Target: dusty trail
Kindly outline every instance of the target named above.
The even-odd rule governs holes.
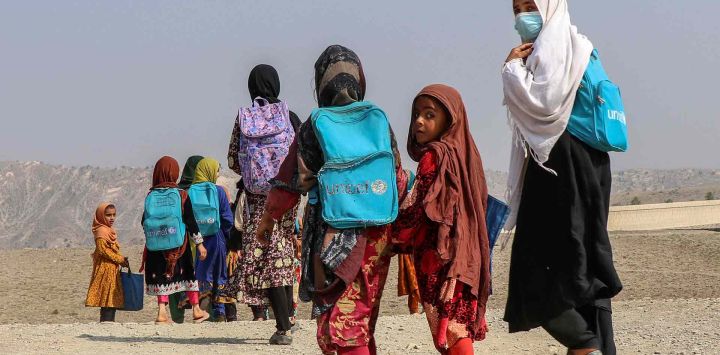
[[[182,353],[212,352],[242,354],[316,354],[315,327],[311,321],[303,321],[303,329],[296,334],[294,347],[278,348],[265,345],[274,328],[272,322],[162,326],[144,323],[154,319],[154,299],[146,297],[146,310],[139,312],[119,312],[117,320],[125,324],[113,325],[97,324],[98,309],[84,307],[84,298],[91,270],[90,249],[65,249],[39,250],[0,251],[0,284],[9,285],[0,289],[0,353],[87,353],[110,352],[137,353],[178,351]],[[612,236],[616,265],[625,286],[614,305],[617,343],[621,354],[720,354],[720,233],[711,231],[667,231],[663,232],[617,234]],[[488,314],[491,331],[486,341],[476,344],[477,354],[565,354],[559,345],[542,331],[510,335],[501,319],[506,293],[509,250],[497,250],[494,262],[494,288],[496,293],[491,297]],[[434,354],[426,323],[422,316],[407,316],[406,299],[395,297],[397,265],[393,265],[383,298],[377,334],[381,354],[415,353]],[[141,247],[123,247],[137,269]],[[250,314],[246,306],[239,306],[241,320],[249,320]],[[300,308],[301,317],[307,316],[307,304]]]
[[[103,324],[90,324],[0,325],[0,349],[5,353],[46,353],[51,352],[92,354],[103,353],[199,353],[208,352],[226,354],[317,354],[314,323],[310,321],[302,321],[302,329],[295,335],[293,347],[281,347],[266,345],[268,336],[274,331],[273,322],[252,323],[248,322],[217,324],[158,326],[149,323]],[[706,299],[702,300],[625,301],[615,304],[616,322],[616,334],[619,354],[720,354],[720,299]],[[433,354],[434,350],[424,318],[420,316],[383,316],[379,321],[377,333],[380,354]],[[564,350],[552,339],[541,331],[510,335],[501,319],[500,310],[490,310],[490,326],[493,331],[484,342],[476,343],[476,354],[564,354]]]

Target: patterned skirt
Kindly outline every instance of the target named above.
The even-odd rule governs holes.
[[[339,348],[365,346],[373,342],[376,323],[379,315],[382,294],[388,275],[391,257],[391,248],[389,242],[389,228],[371,228],[367,230],[367,241],[360,271],[353,282],[346,289],[340,298],[331,309],[321,314],[317,319],[317,341],[322,353],[335,353]]]
[[[238,301],[250,305],[263,305],[268,303],[266,292],[268,288],[287,286],[292,286],[295,279],[294,221],[298,210],[294,209],[284,216],[271,236],[269,245],[265,246],[259,243],[255,237],[256,230],[264,212],[266,196],[250,194],[246,192],[247,200],[245,221],[242,233],[243,249],[239,264],[230,276],[225,294],[238,294]]]
[[[181,292],[190,291],[199,291],[199,285],[195,275],[195,270],[191,248],[188,246],[183,254],[178,260],[171,275],[166,274],[167,263],[163,252],[159,251],[147,251],[145,266],[145,271],[146,294],[150,296],[170,295]]]

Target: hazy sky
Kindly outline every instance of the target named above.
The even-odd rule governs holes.
[[[328,44],[340,43],[354,49],[362,59],[368,82],[367,98],[387,110],[403,148],[406,140],[411,100],[424,85],[436,82],[452,84],[463,94],[475,139],[487,168],[506,170],[511,138],[502,101],[500,68],[510,49],[520,41],[513,28],[511,0],[451,0],[445,1],[397,0],[331,1],[327,0],[231,1],[40,1],[0,1],[0,160],[38,160],[56,164],[116,166],[150,166],[164,153],[182,160],[194,153],[217,157],[225,166],[227,146],[237,108],[250,103],[246,78],[253,65],[266,62],[278,68],[282,84],[281,96],[304,120],[315,105],[312,92],[313,63]],[[614,169],[695,167],[720,168],[720,124],[717,112],[720,77],[720,0],[570,0],[572,21],[594,42],[610,75],[623,91],[630,130],[631,152],[613,155]]]

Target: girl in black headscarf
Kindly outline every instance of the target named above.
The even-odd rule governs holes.
[[[270,104],[281,102],[278,98],[280,91],[280,84],[279,75],[275,68],[266,64],[260,64],[253,68],[249,76],[248,83],[248,87],[251,98],[253,100],[259,97],[266,99]],[[298,117],[294,112],[290,111],[290,120],[296,132],[301,123]]]
[[[260,64],[253,68],[248,79],[248,88],[251,99],[262,98],[266,100],[271,104],[281,102],[278,98],[280,91],[280,82],[278,73],[274,67],[266,64]],[[236,116],[233,132],[232,132],[228,154],[228,166],[239,175],[241,175],[241,168],[238,159],[239,140],[241,133],[239,123]],[[293,111],[289,111],[290,119],[293,129],[297,132],[302,122]]]
[[[169,307],[172,320],[176,323],[184,323],[185,313],[185,309],[189,307],[190,305],[184,293],[176,293],[169,296]],[[197,164],[204,158],[201,156],[196,155],[188,158],[183,169],[180,180],[178,184],[179,188],[183,190],[188,190],[193,181]],[[192,253],[190,254],[195,255],[195,245],[191,242],[190,246]]]
[[[378,315],[380,302],[390,263],[389,226],[360,229],[338,230],[330,229],[321,216],[321,203],[312,192],[317,184],[316,175],[324,164],[323,153],[309,119],[302,125],[290,151],[273,183],[256,236],[261,240],[267,232],[272,231],[277,220],[297,205],[301,194],[310,192],[310,201],[305,211],[302,249],[302,276],[300,286],[300,297],[304,302],[313,301],[313,317],[318,319],[317,340],[323,353],[355,354],[375,354],[374,330]],[[338,45],[327,47],[315,64],[315,74],[316,96],[320,107],[343,106],[363,100],[365,92],[365,79],[359,57],[351,50]],[[398,191],[405,191],[406,177],[400,166],[395,140],[391,135],[398,173]],[[321,250],[328,249],[335,251],[330,261],[320,256]]]
[[[270,340],[272,344],[289,345],[293,339],[289,336],[293,324],[290,319],[293,312],[293,286],[295,279],[294,257],[295,253],[294,220],[296,216],[296,208],[283,215],[279,228],[271,233],[271,242],[264,245],[255,239],[255,230],[264,211],[266,196],[251,193],[248,189],[244,189],[246,200],[244,222],[240,232],[242,249],[230,258],[240,261],[229,277],[232,282],[225,292],[229,298],[235,294],[242,294],[240,301],[251,306],[256,320],[264,319],[267,299],[272,307],[276,322],[277,331]],[[263,64],[257,66],[251,71],[248,81],[248,89],[252,100],[259,98],[265,99],[271,104],[279,102],[280,84],[278,72],[271,66]],[[242,177],[241,167],[237,159],[240,134],[239,120],[236,121],[228,157],[230,167]],[[290,111],[290,120],[296,132],[301,123],[296,114]],[[240,259],[238,254],[243,254]]]

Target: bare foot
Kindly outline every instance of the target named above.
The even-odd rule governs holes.
[[[200,311],[200,312],[196,314],[194,311],[193,316],[193,323],[198,324],[202,323],[209,319],[210,317],[209,313],[204,311]]]
[[[168,316],[167,312],[163,304],[159,307],[158,312],[155,322],[155,324],[162,324],[166,325],[175,323],[168,317]]]
[[[155,320],[155,324],[158,325],[170,325],[174,324],[174,322],[166,317],[159,317]]]

